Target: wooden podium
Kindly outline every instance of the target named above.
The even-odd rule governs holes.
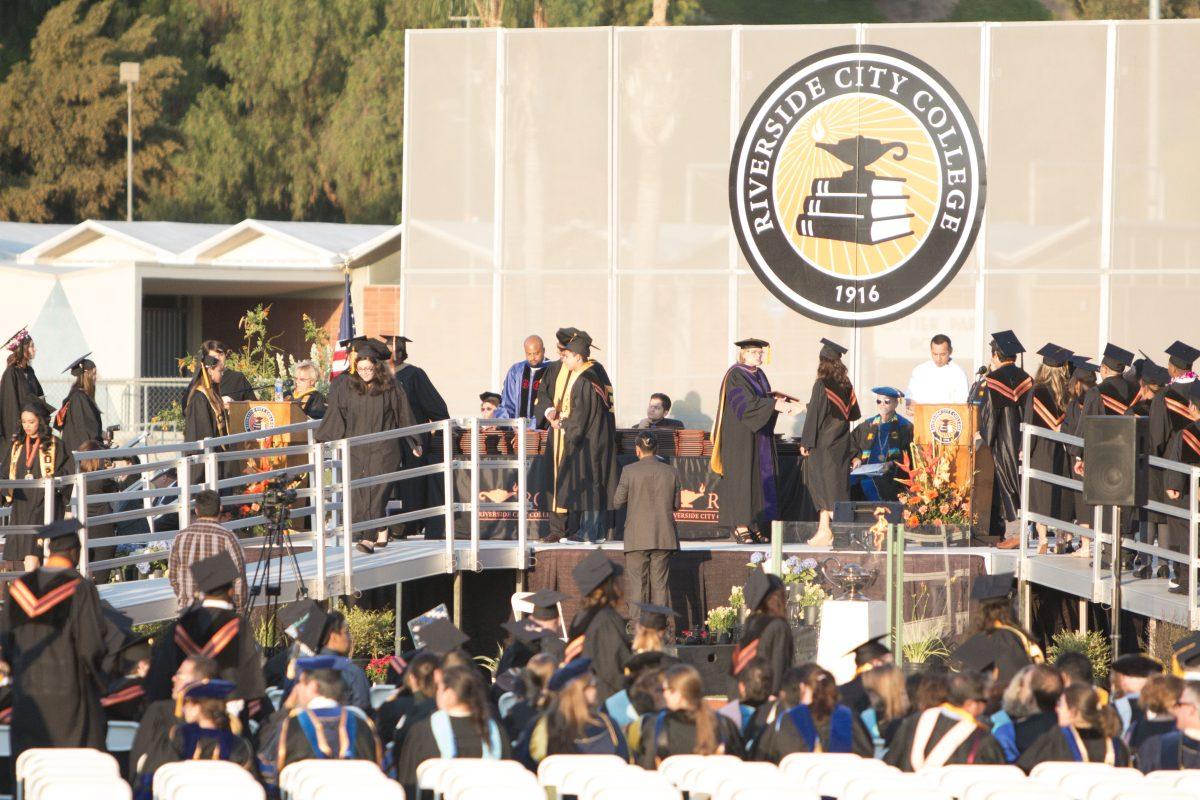
[[[978,407],[971,404],[915,404],[913,408],[914,444],[923,445],[937,444],[955,449],[955,483],[961,487],[972,486],[975,470],[975,452],[974,443],[978,422]]]
[[[307,419],[298,402],[292,401],[234,401],[229,404],[229,412],[231,433],[238,433],[262,430],[303,422]],[[265,471],[304,463],[303,454],[289,457],[270,457],[255,459],[248,458],[242,469],[242,474]],[[261,441],[245,443],[241,449],[254,450],[263,447],[277,447],[308,442],[306,434],[302,432],[264,436]]]

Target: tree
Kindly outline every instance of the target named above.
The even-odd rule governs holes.
[[[68,222],[116,215],[125,198],[125,146],[126,106],[125,89],[117,82],[119,61],[141,61],[141,80],[137,87],[134,108],[135,153],[134,164],[135,187],[150,187],[167,175],[169,158],[179,147],[169,129],[159,124],[164,94],[176,83],[181,72],[179,58],[151,55],[158,19],[141,16],[115,38],[104,33],[114,0],[95,3],[84,9],[84,0],[67,0],[46,14],[31,45],[29,58],[14,67],[0,87],[0,218],[47,222]]]

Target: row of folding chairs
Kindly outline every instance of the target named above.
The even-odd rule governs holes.
[[[627,800],[634,798],[653,800],[681,800],[681,792],[664,775],[630,765],[619,757],[608,755],[552,755],[539,762],[537,780],[545,796],[565,797],[573,796],[582,800]]]
[[[496,760],[472,758],[436,759],[425,760],[417,768],[417,785],[422,794],[429,793],[438,800],[492,800],[497,797],[506,800],[545,800],[545,795],[533,775],[518,762],[510,760]]]
[[[83,797],[92,800],[131,800],[131,789],[119,774],[117,762],[111,755],[90,748],[47,748],[26,750],[18,759],[15,768],[16,785],[15,789],[17,800],[78,800]]]
[[[405,793],[400,785],[386,776],[374,762],[365,760],[331,760],[315,759],[293,763],[284,768],[279,776],[279,789],[282,800],[342,800],[346,798],[370,798],[374,800],[405,800]]]
[[[222,800],[264,800],[265,792],[252,774],[240,766],[231,762],[206,760],[202,761],[185,761],[166,764],[156,770],[152,782],[152,795],[155,800],[211,800],[216,797]]]

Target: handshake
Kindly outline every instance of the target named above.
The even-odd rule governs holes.
[[[779,392],[773,392],[772,395],[775,399],[775,409],[779,412],[791,416],[797,416],[804,410],[804,406],[798,399]]]

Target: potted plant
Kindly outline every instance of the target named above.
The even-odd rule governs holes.
[[[744,597],[744,588],[740,585],[736,585],[731,588],[728,605],[735,610],[737,618],[737,628],[739,629],[743,627],[750,610],[746,608]]]
[[[1082,634],[1075,631],[1061,630],[1054,634],[1046,654],[1047,661],[1052,663],[1062,654],[1068,652],[1080,652],[1087,656],[1092,666],[1093,676],[1096,681],[1101,681],[1108,676],[1110,669],[1110,659],[1111,653],[1108,639],[1099,631],[1092,631]]]
[[[732,630],[737,619],[736,611],[731,606],[719,606],[709,611],[706,620],[708,629],[715,639],[715,644],[729,644]]]
[[[913,674],[922,670],[926,662],[947,659],[950,655],[950,651],[945,642],[938,635],[932,634],[921,639],[904,641],[902,647],[905,674]]]

